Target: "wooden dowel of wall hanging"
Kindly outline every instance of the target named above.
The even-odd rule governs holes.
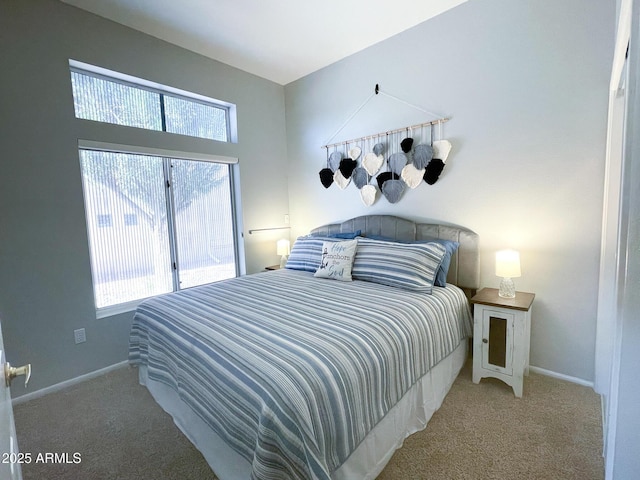
[[[450,120],[448,118],[442,118],[434,121],[417,124],[410,126],[405,127],[383,132],[376,134],[361,137],[335,143],[324,145],[320,148],[330,148],[336,146],[345,145],[379,137],[403,131],[434,125],[444,123]]]

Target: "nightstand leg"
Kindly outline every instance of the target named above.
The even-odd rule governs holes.
[[[478,330],[478,323],[476,320],[476,330],[475,335],[473,339],[474,343],[473,357],[472,380],[474,384],[478,384],[482,378],[480,374],[481,370],[481,357],[482,353],[480,347],[479,339],[482,332]]]
[[[518,384],[511,385],[514,392],[514,394],[517,398],[521,398],[522,397],[523,389],[522,383]]]

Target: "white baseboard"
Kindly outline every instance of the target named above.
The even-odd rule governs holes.
[[[573,383],[592,388],[594,388],[594,382],[590,382],[579,378],[570,376],[563,374],[540,368],[541,367],[530,366],[529,369],[531,372],[563,380]]]
[[[12,399],[12,405],[17,405],[64,389],[77,384],[105,374],[125,367],[129,364],[126,360],[116,364],[76,377],[42,389],[19,396]]]
[[[126,360],[110,366],[76,377],[42,389],[22,395],[12,399],[12,403],[14,406],[64,389],[71,386],[97,377],[118,369],[124,368],[129,364]],[[591,388],[594,388],[594,383],[575,377],[570,376],[533,366],[528,367],[531,372],[567,381]]]

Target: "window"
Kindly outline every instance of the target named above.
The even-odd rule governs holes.
[[[99,309],[185,288],[234,277],[236,272],[234,225],[231,195],[230,166],[225,164],[98,150],[80,149],[80,156],[96,306]],[[121,224],[111,219],[122,219]],[[136,213],[124,213],[132,210]]]
[[[160,99],[159,94],[90,75],[71,70],[71,76],[74,100],[75,117],[91,120],[127,126],[162,131],[162,123]]]
[[[171,94],[148,87],[128,83],[115,79],[109,79],[95,73],[84,70],[76,66],[79,62],[74,62],[71,69],[71,79],[74,101],[75,116],[79,118],[120,125],[167,132],[227,142],[230,136],[230,105],[212,100],[206,100],[185,97],[189,92]]]
[[[95,300],[99,318],[132,309],[141,299],[236,276],[239,272],[234,193],[234,159],[198,153],[181,152],[138,146],[127,146],[79,140],[79,152]],[[230,139],[229,108],[227,104],[205,103],[200,96],[195,100],[171,93],[132,84],[129,77],[125,83],[118,78],[105,78],[104,71],[99,74],[79,70],[72,65],[71,75],[76,116],[84,119],[224,141]]]

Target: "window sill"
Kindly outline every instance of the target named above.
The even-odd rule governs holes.
[[[110,317],[120,314],[133,312],[141,302],[145,300],[145,299],[136,300],[111,306],[100,308],[96,310],[96,318],[99,319]]]

